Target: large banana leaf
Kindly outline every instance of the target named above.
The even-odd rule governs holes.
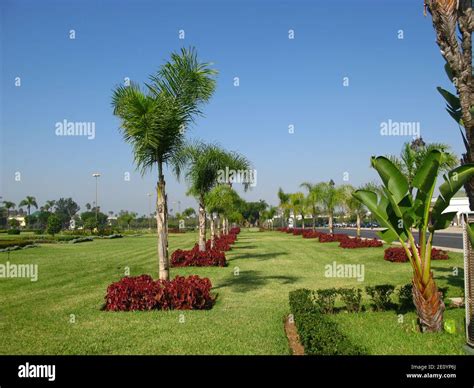
[[[421,226],[427,227],[429,211],[431,205],[431,201],[435,187],[436,181],[438,175],[441,162],[443,155],[439,150],[431,150],[426,156],[422,164],[417,171],[412,183],[413,186],[418,189],[414,205],[414,212],[423,225]]]
[[[366,190],[356,190],[353,194],[353,196],[367,207],[382,226],[387,229],[379,232],[380,237],[388,243],[390,243],[398,239],[405,239],[406,237],[403,229],[398,227],[398,220],[399,220],[387,198],[382,197],[380,203],[378,203],[378,198],[376,193]]]
[[[406,195],[409,187],[408,182],[406,178],[400,171],[388,158],[381,156],[377,157],[372,157],[371,162],[372,166],[376,169],[380,176],[385,186],[389,191],[392,195],[394,202],[398,205]]]

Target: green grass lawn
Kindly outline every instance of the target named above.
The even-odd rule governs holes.
[[[27,279],[0,279],[0,354],[290,354],[283,328],[283,317],[289,313],[288,292],[300,288],[321,288],[389,283],[399,285],[409,283],[411,274],[409,264],[396,264],[383,261],[383,248],[347,250],[339,248],[336,243],[321,244],[314,240],[276,232],[260,232],[243,230],[232,251],[226,253],[229,263],[227,268],[196,268],[172,269],[172,276],[194,274],[210,278],[219,299],[211,311],[101,312],[107,285],[123,277],[126,266],[130,268],[131,275],[148,274],[157,275],[156,239],[152,236],[132,237],[110,240],[100,240],[79,244],[45,244],[38,248],[11,252],[8,257],[11,263],[39,264],[39,280],[33,283]],[[402,325],[395,312],[350,314],[339,314],[337,319],[350,337],[364,344],[372,354],[460,354],[463,341],[462,322],[465,310],[447,310],[446,317],[456,319],[458,328],[458,334],[420,334],[409,331],[409,324],[414,315],[407,314]],[[450,260],[434,262],[434,272],[440,286],[450,286],[448,296],[462,296],[463,276],[461,255],[452,253]],[[324,266],[335,261],[339,264],[365,264],[365,282],[344,278],[326,278]],[[193,233],[170,236],[170,253],[178,248],[191,248],[196,238]],[[0,264],[8,260],[7,253],[0,253]],[[453,267],[460,267],[458,276],[452,275]],[[75,323],[70,323],[71,313],[75,315]]]

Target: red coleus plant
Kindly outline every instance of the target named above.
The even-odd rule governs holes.
[[[309,230],[304,230],[302,234],[302,237],[305,238],[319,238],[322,233],[317,231]]]
[[[201,278],[196,275],[185,277],[178,276],[174,279],[170,281],[158,280],[153,280],[148,274],[135,277],[125,277],[118,281],[109,285],[107,289],[105,311],[134,311],[138,310],[142,311],[155,309],[162,310],[199,310],[212,308],[216,298],[210,292],[212,285],[208,278]]]
[[[346,240],[350,238],[348,235],[342,234],[329,234],[321,233],[321,234],[319,237],[319,242],[323,243],[330,242],[341,242]]]
[[[197,244],[190,250],[183,250],[179,249],[172,253],[171,258],[171,266],[174,267],[199,266],[199,267],[208,266],[218,266],[223,267],[227,265],[226,257],[224,252],[214,249],[208,249],[205,251],[199,251],[199,247]]]
[[[385,250],[384,255],[384,259],[391,262],[408,262],[409,260],[404,249],[401,247],[390,247]],[[434,260],[445,260],[449,259],[447,252],[436,248],[432,248],[431,259]]]
[[[369,239],[351,238],[347,238],[349,239],[345,239],[340,242],[339,247],[349,249],[362,248],[375,247],[379,247],[383,246],[383,242],[377,239]]]

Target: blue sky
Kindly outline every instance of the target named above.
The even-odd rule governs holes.
[[[444,110],[444,102],[435,89],[438,84],[452,90],[443,70],[444,62],[437,47],[430,17],[423,17],[423,0],[294,1],[96,1],[4,0],[1,4],[1,98],[0,102],[1,154],[1,197],[18,203],[25,195],[35,195],[39,202],[71,196],[84,208],[85,203],[95,201],[93,172],[100,171],[99,203],[104,211],[125,209],[148,213],[147,192],[154,192],[155,173],[142,178],[134,167],[130,146],[123,141],[111,109],[111,90],[126,77],[142,84],[175,51],[183,47],[196,46],[200,59],[213,62],[219,73],[216,93],[204,110],[205,114],[188,133],[188,137],[217,142],[226,148],[241,152],[251,160],[257,172],[257,186],[243,196],[248,200],[264,199],[270,203],[277,204],[276,192],[280,186],[286,191],[298,191],[300,182],[330,180],[341,183],[345,172],[349,173],[349,184],[358,185],[377,178],[368,165],[372,154],[398,153],[409,137],[380,135],[381,122],[419,122],[424,140],[450,143],[459,155],[462,151],[462,143],[455,123]],[[96,138],[55,136],[55,122],[68,121],[95,122]],[[167,174],[170,208],[195,206],[195,201],[185,195],[186,183]],[[234,77],[240,77],[240,87],[233,86]],[[185,30],[185,40],[179,40],[179,30]],[[15,86],[15,77],[21,77],[21,86]],[[343,86],[343,77],[349,77],[349,86]],[[289,29],[294,30],[294,39],[288,39]],[[288,125],[294,125],[294,134],[288,133]],[[70,29],[75,31],[75,39],[69,39]],[[14,180],[16,172],[21,173],[21,181]],[[130,182],[123,179],[128,171],[131,175]],[[399,30],[403,30],[403,39],[398,39]]]

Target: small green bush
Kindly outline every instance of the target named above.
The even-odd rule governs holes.
[[[330,314],[334,312],[335,303],[338,292],[335,288],[325,289],[317,290],[314,301],[321,309],[324,313],[328,313]]]
[[[385,285],[367,286],[366,289],[367,294],[371,297],[372,301],[372,306],[375,311],[384,311],[394,307],[391,301],[391,295],[393,294],[395,287],[394,285],[384,284]]]
[[[76,238],[69,241],[69,243],[74,244],[80,243],[93,241],[93,238],[91,237],[79,237],[81,238]]]
[[[314,303],[312,299],[313,292],[306,289],[302,289],[290,292],[289,297],[290,310],[293,315],[300,339],[307,355],[356,355],[365,354],[366,350],[352,343],[341,331],[337,323],[331,315],[324,313],[318,303]]]
[[[18,235],[22,232],[18,229],[9,229],[7,232],[8,235]]]
[[[357,288],[339,288],[338,293],[340,296],[342,301],[345,305],[348,312],[360,312],[362,309],[362,290]]]
[[[414,309],[415,307],[414,303],[413,302],[413,287],[411,283],[401,286],[397,291],[399,303],[399,308],[400,312],[406,312]]]

